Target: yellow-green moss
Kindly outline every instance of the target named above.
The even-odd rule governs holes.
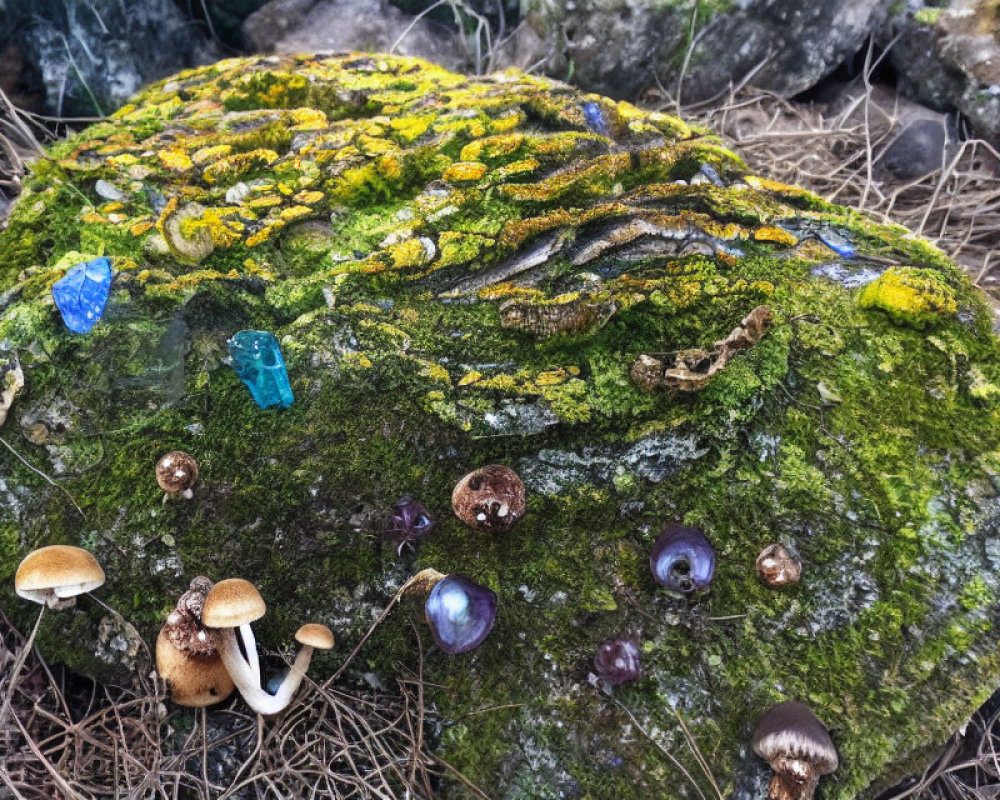
[[[905,267],[890,269],[860,292],[858,301],[861,308],[883,310],[897,324],[923,328],[938,321],[943,317],[954,314],[957,310],[955,294],[938,273],[924,269]]]

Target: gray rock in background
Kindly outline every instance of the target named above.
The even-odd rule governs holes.
[[[250,51],[289,53],[305,52],[364,51],[388,52],[399,41],[394,53],[422,57],[452,69],[461,68],[462,58],[453,33],[444,27],[424,19],[414,22],[414,17],[378,0],[272,0],[245,19],[242,30],[244,42]]]
[[[535,55],[549,75],[569,80],[586,89],[629,99],[658,82],[674,92],[693,35],[696,42],[684,74],[683,99],[688,102],[706,99],[724,91],[730,82],[738,83],[751,74],[753,84],[789,96],[809,88],[861,48],[865,40],[885,16],[891,0],[740,0],[708,3],[685,0],[522,0],[522,18],[539,40],[536,54],[522,53],[511,59],[523,63]]]
[[[1000,142],[1000,19],[996,4],[987,0],[952,0],[947,8],[924,7],[923,3],[914,4],[894,17],[886,38],[889,42],[896,36],[890,56],[899,77],[899,88],[906,94],[942,111],[957,110],[966,116],[977,134],[995,143]]]
[[[221,58],[202,28],[187,18],[171,0],[146,0],[126,3],[119,0],[37,0],[33,2],[0,3],[0,52],[19,49],[45,92],[45,107],[51,114],[89,116],[111,113],[145,84],[183,68]]]

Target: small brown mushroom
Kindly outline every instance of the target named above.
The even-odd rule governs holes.
[[[188,591],[181,595],[174,611],[170,613],[156,640],[156,670],[170,688],[172,701],[180,705],[191,707],[201,707],[220,702],[231,694],[235,686],[226,669],[219,652],[221,638],[217,631],[205,628],[200,621],[205,599],[213,583],[202,575],[192,580]]]
[[[156,466],[156,479],[159,486],[165,493],[164,501],[169,497],[182,497],[189,500],[193,498],[193,489],[199,478],[198,466],[194,459],[187,453],[180,451],[173,451],[167,453],[160,458]]]
[[[802,568],[801,560],[795,551],[786,545],[778,543],[767,546],[759,555],[756,562],[756,571],[759,578],[768,585],[775,588],[779,588],[797,584],[800,580]]]
[[[488,465],[465,475],[455,486],[452,496],[453,511],[459,519],[477,530],[499,532],[507,532],[525,513],[525,486],[517,474],[510,468],[500,465]]]
[[[773,706],[760,720],[753,734],[752,745],[755,753],[768,762],[774,772],[767,795],[771,800],[811,800],[820,777],[837,769],[839,762],[837,752],[826,728],[806,705],[793,701],[786,701]]]

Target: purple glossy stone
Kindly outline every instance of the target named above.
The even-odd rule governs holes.
[[[602,642],[598,647],[593,660],[596,672],[609,686],[615,686],[638,679],[641,674],[641,666],[639,649],[637,643],[631,639],[614,638]]]
[[[661,532],[655,543],[650,556],[650,564],[653,575],[658,584],[683,595],[688,595],[707,589],[714,572],[715,560],[714,549],[699,529],[671,523],[667,525]]]
[[[482,643],[493,627],[497,609],[497,596],[493,591],[476,583],[465,575],[451,574],[439,581],[432,589],[425,603],[425,614],[435,642],[442,651],[454,655],[468,652]]]
[[[396,544],[397,550],[397,555],[401,555],[404,546],[420,540],[435,527],[435,521],[428,510],[420,503],[407,495],[396,502],[391,513],[384,523],[382,537]]]

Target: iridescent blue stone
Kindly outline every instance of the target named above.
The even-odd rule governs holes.
[[[707,589],[714,572],[715,560],[714,549],[699,529],[676,524],[669,524],[660,532],[650,556],[650,564],[653,575],[658,584],[683,595],[688,595]]]
[[[605,137],[610,137],[609,130],[600,106],[594,101],[583,102],[582,109],[587,127],[593,132]]]
[[[482,643],[493,627],[497,609],[497,596],[491,590],[476,583],[466,576],[459,574],[450,574],[436,583],[425,602],[425,614],[435,642],[442,651],[454,655],[468,652]]]
[[[290,406],[294,400],[285,365],[277,340],[271,332],[252,330],[244,330],[236,333],[227,343],[234,370],[250,390],[257,405],[264,409],[274,406],[282,408]]]
[[[101,318],[110,294],[112,279],[112,268],[110,260],[104,256],[72,266],[64,276],[52,285],[52,295],[65,324],[72,332],[82,334],[88,333]]]
[[[817,238],[826,246],[844,258],[850,259],[855,258],[857,254],[855,248],[847,238],[832,229],[826,228],[822,228],[817,231]]]

